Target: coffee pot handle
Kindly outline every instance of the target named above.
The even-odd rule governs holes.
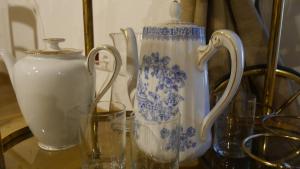
[[[239,86],[242,77],[244,65],[244,52],[242,43],[238,35],[231,31],[227,30],[219,30],[214,32],[207,46],[200,46],[199,51],[197,63],[200,69],[200,70],[204,70],[207,62],[220,47],[225,47],[229,51],[231,60],[231,72],[229,81],[227,86],[222,96],[216,104],[206,116],[203,120],[200,130],[200,138],[208,138],[208,135],[214,122],[217,118],[228,105],[234,96]]]
[[[88,71],[91,75],[95,75],[95,70],[94,66],[95,62],[95,58],[100,51],[106,51],[112,54],[114,57],[115,64],[113,74],[108,82],[104,88],[99,90],[96,94],[96,96],[94,102],[95,103],[97,103],[103,96],[112,85],[120,71],[121,65],[122,64],[120,55],[118,51],[115,47],[108,45],[101,45],[103,46],[96,47],[92,49],[88,55],[87,60],[87,65]]]

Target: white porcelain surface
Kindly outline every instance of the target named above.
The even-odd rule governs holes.
[[[42,57],[28,56],[17,62],[13,69],[14,73],[14,86],[18,101],[25,119],[33,133],[39,140],[41,144],[47,146],[51,149],[58,149],[70,146],[76,144],[78,141],[78,113],[81,112],[88,112],[88,106],[94,96],[93,77],[89,75],[89,73],[86,68],[84,56],[77,55],[79,56],[67,56],[67,58],[62,56],[52,57]]]
[[[78,143],[79,139],[78,135],[79,119],[79,113],[89,113],[91,106],[95,99],[100,99],[112,84],[120,70],[121,63],[121,59],[115,48],[108,46],[101,46],[93,49],[87,57],[80,54],[80,51],[71,49],[60,49],[57,43],[64,39],[53,38],[47,40],[49,46],[45,50],[29,51],[27,56],[17,61],[3,49],[0,50],[0,55],[4,60],[10,76],[17,98],[21,110],[26,122],[33,133],[39,141],[40,147],[47,150],[59,150],[68,148]],[[98,52],[103,50],[110,52],[115,58],[115,69],[108,81],[99,92],[95,93],[95,74],[94,61]]]
[[[241,41],[232,31],[221,30],[214,33],[208,45],[205,45],[205,28],[188,25],[171,26],[163,25],[161,26],[145,27],[144,29],[140,55],[142,59],[139,66],[139,73],[135,98],[135,112],[144,120],[158,123],[170,120],[180,113],[181,119],[180,161],[195,158],[205,153],[209,148],[211,144],[211,135],[210,131],[213,124],[216,119],[229,102],[234,95],[239,85],[242,76],[243,68],[243,49]],[[229,51],[231,55],[231,62],[232,66],[229,84],[219,102],[210,111],[209,96],[208,74],[206,63],[213,54],[220,46],[226,47]],[[161,158],[166,158],[158,151],[155,153],[154,147],[144,144],[140,144],[145,152]],[[168,139],[172,145],[172,134],[163,135],[165,129],[159,128],[152,128],[152,132],[156,135],[160,135],[162,139]],[[139,138],[139,142],[147,142],[148,137],[144,136]]]
[[[211,144],[211,128],[215,120],[229,103],[238,88],[242,76],[244,61],[243,47],[240,38],[234,33],[227,30],[221,30],[214,32],[208,44],[205,43],[205,28],[190,24],[179,22],[180,10],[179,4],[174,0],[170,6],[171,22],[164,24],[159,24],[144,27],[143,32],[140,52],[140,56],[136,56],[139,60],[139,68],[136,93],[135,94],[134,110],[136,113],[136,120],[147,121],[159,124],[173,119],[179,114],[181,114],[180,133],[180,161],[197,158],[208,150]],[[222,96],[214,107],[210,110],[209,99],[210,101],[207,66],[207,62],[220,47],[226,47],[230,53],[231,63],[231,72],[229,82]],[[158,136],[149,142],[154,142],[158,144],[167,140],[169,143],[165,147],[165,151],[173,151],[176,141],[174,141],[173,131],[163,128],[151,126],[151,132],[144,132],[136,126],[139,137],[137,137],[140,148],[146,153],[157,159],[167,159],[160,151],[156,151],[155,146],[146,143],[153,138],[149,135]],[[125,32],[129,38],[127,47],[131,47],[132,53],[137,53],[135,35],[131,28],[127,28]],[[156,141],[159,135],[161,141]]]

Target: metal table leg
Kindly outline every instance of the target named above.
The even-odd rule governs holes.
[[[265,77],[264,92],[264,104],[268,106],[266,107],[273,107],[274,93],[276,81],[276,71],[278,62],[280,43],[282,24],[284,10],[285,0],[274,0],[273,3],[273,7],[271,27],[270,34],[268,49],[268,57],[267,72]],[[263,111],[266,116],[267,115],[271,113],[271,109],[267,109]]]
[[[92,0],[83,0],[83,15],[84,27],[84,31],[85,49],[85,54],[87,55],[94,46],[94,41],[93,24],[93,9]]]
[[[5,169],[5,162],[4,157],[3,144],[1,135],[1,131],[0,133],[0,169]]]

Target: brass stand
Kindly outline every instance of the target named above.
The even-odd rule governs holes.
[[[93,9],[92,0],[83,0],[82,3],[83,1],[82,7],[83,5],[83,14],[84,28],[84,32],[85,50],[85,54],[87,55],[91,50],[94,46],[94,41],[93,24]]]
[[[29,127],[24,127],[20,129],[11,133],[7,136],[2,139],[2,144],[3,152],[5,152],[17,144],[33,136],[32,132],[30,131]]]
[[[264,92],[264,105],[266,105],[266,109],[264,111],[264,115],[268,115],[271,113],[271,109],[268,109],[268,107],[273,107],[274,93],[276,81],[276,72],[278,60],[280,44],[281,33],[283,16],[284,10],[285,0],[274,0],[273,3],[271,28],[268,49],[268,56],[267,73],[265,77]]]
[[[284,66],[278,66],[276,70],[275,68],[275,74],[276,78],[279,78],[291,80],[300,85],[300,73],[297,72],[292,69],[289,68]],[[244,72],[243,73],[243,78],[250,77],[248,76],[253,77],[262,76],[266,75],[268,71],[267,69],[267,65],[263,64],[259,65],[257,65],[245,68]],[[293,102],[293,101],[297,99],[297,98],[300,94],[300,90],[299,90],[292,95],[276,109],[273,109],[274,113],[278,114],[281,112]],[[223,80],[218,83],[217,84],[213,90],[212,93],[216,94],[217,93],[223,90],[226,86],[229,80],[229,75],[226,75]],[[256,115],[259,117],[264,117],[260,114]]]
[[[2,141],[1,132],[0,133],[0,169],[5,169],[5,162],[4,158],[3,145]]]
[[[248,148],[247,144],[249,144],[250,140],[254,140],[256,138],[264,138],[264,139],[272,137],[277,138],[275,137],[279,138],[292,141],[299,143],[300,143],[300,138],[292,136],[284,135],[279,135],[271,133],[263,133],[261,134],[255,134],[248,137],[243,141],[242,146],[243,151],[250,157],[254,160],[258,162],[259,162],[265,166],[280,169],[295,169],[299,167],[296,167],[292,166],[284,161],[286,160],[284,159],[290,159],[297,158],[297,157],[299,154],[299,149],[297,148],[289,155],[282,159],[273,161],[267,161],[269,160],[268,158],[264,158],[256,155]]]
[[[272,111],[269,107],[273,107],[274,94],[276,81],[276,71],[278,62],[280,43],[282,24],[284,9],[285,0],[274,0],[273,3],[272,15],[272,19],[270,27],[270,33],[268,49],[268,56],[267,73],[265,77],[264,90],[264,105],[267,105],[265,106],[263,111],[263,115],[269,115],[273,112]],[[265,137],[265,139],[261,141],[263,142],[258,143],[258,151],[261,155],[265,155],[266,154],[266,150],[269,140],[268,142],[269,137]]]

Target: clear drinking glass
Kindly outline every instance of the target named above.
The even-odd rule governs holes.
[[[132,111],[133,107],[133,97],[132,97],[135,90],[137,81],[138,63],[138,51],[137,56],[135,56],[129,52],[128,46],[126,38],[124,33],[111,33],[109,34],[112,40],[114,46],[119,52],[121,56],[123,65],[122,64],[120,72],[119,74],[111,88],[112,89],[111,94],[111,100],[121,102],[125,104],[127,110]],[[137,50],[139,51],[142,38],[142,34],[140,33],[136,33]]]
[[[137,117],[141,115],[135,115],[133,122],[131,138],[132,148],[132,160],[131,169],[179,169],[179,152],[180,142],[179,144],[180,136],[180,114],[173,119],[168,121],[160,122],[147,121],[142,118],[144,117]]]
[[[219,117],[216,121],[214,125],[214,132],[213,149],[220,155],[233,158],[241,158],[246,157],[241,147],[243,140],[250,135],[253,134],[255,118],[256,106],[256,100],[255,96],[250,98],[238,99],[233,99],[231,102]]]
[[[138,58],[132,55],[129,55],[128,50],[128,46],[126,37],[123,31],[118,33],[110,33],[109,35],[112,40],[114,46],[119,52],[121,56],[123,65],[121,66],[121,70],[118,76],[113,84],[111,88],[111,100],[113,101],[122,102],[126,107],[127,112],[126,113],[126,141],[127,139],[126,148],[126,167],[130,169],[131,163],[131,144],[130,140],[132,119],[133,119],[132,113],[133,107],[133,101],[134,97],[133,96],[136,86],[137,80]],[[142,38],[142,33],[136,33],[137,50],[139,51]]]
[[[126,134],[126,110],[124,105],[118,102],[105,101],[101,101],[97,103],[97,110],[93,114],[81,115],[81,143],[83,158],[82,169],[121,169],[125,168],[125,156]]]

